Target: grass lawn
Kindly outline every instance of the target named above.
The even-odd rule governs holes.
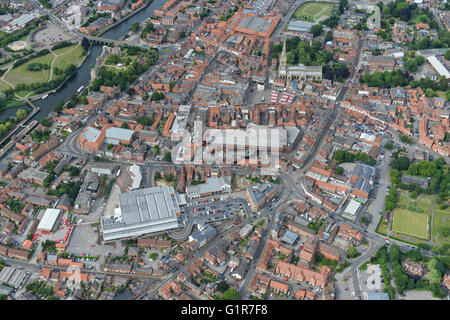
[[[78,63],[82,61],[83,57],[83,49],[80,44],[78,47],[72,51],[69,52],[60,56],[55,60],[54,67],[56,67],[63,70],[69,66],[72,62],[74,65],[78,65]],[[66,49],[71,47],[66,47],[68,48],[61,48],[61,50]]]
[[[429,213],[431,210],[432,201],[434,197],[434,196],[427,195],[423,194],[420,195],[415,199],[410,198],[409,194],[405,192],[400,192],[399,197],[398,206],[404,208],[421,212],[425,212]]]
[[[25,97],[29,92],[30,91],[19,91],[21,92],[16,92],[17,95],[21,97]]]
[[[7,89],[11,89],[11,87],[6,83],[2,80],[0,82],[0,91],[7,90]]]
[[[421,20],[424,16],[426,18],[426,22],[425,23],[428,23],[429,21],[429,20],[426,14],[421,14],[417,15],[414,13],[411,17],[411,18],[408,22],[408,24],[412,23],[416,24],[417,23],[424,23]]]
[[[28,38],[30,34],[23,36],[22,37],[17,40],[19,41],[26,41]]]
[[[72,49],[78,45],[76,44],[75,44],[65,47],[54,50],[52,51],[56,54],[59,55],[64,53]]]
[[[396,209],[393,218],[392,231],[398,233],[413,236],[419,238],[426,239],[428,238],[427,234],[428,216],[427,214],[418,213],[399,208],[400,209]]]
[[[27,70],[27,66],[32,63],[41,63],[51,65],[51,62],[54,57],[53,53],[50,53],[41,57],[35,58],[21,65],[16,68],[12,69],[6,74],[5,79],[9,82],[15,86],[20,83],[34,83],[45,82],[49,80],[50,70],[44,70],[33,72]]]
[[[446,92],[442,91],[435,91],[435,93],[439,98],[446,99]]]
[[[450,244],[450,240],[448,237],[444,237],[440,236],[437,232],[438,228],[442,226],[449,228],[450,228],[450,207],[445,210],[438,210],[434,209],[433,214],[433,240],[434,244],[439,244],[441,245],[445,243]]]
[[[422,210],[426,212],[430,212],[431,210],[431,201],[425,198],[419,197],[417,201],[415,203],[415,207]]]
[[[293,17],[298,20],[310,20],[315,21],[323,16],[329,16],[334,5],[333,3],[319,2],[307,2],[298,8],[294,13]]]
[[[387,230],[388,226],[387,222],[383,221],[379,224],[377,231],[381,234],[386,235],[387,235]]]
[[[400,193],[398,203],[398,205],[402,206],[407,207],[409,206],[411,201],[407,194],[403,193]]]

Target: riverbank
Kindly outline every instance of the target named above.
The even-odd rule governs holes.
[[[90,54],[91,50],[91,47],[85,56],[84,56],[82,61],[80,62],[75,71],[65,78],[65,80],[56,88],[35,96],[32,97],[28,100],[33,101],[35,101],[40,99],[47,94],[48,95],[52,93],[56,93],[61,88],[72,78],[76,75],[78,71],[84,63],[87,58]]]
[[[0,109],[0,113],[1,115],[4,111],[5,112],[10,109],[17,109],[23,107],[27,107],[26,103],[20,100],[13,100],[12,102],[1,108]]]
[[[49,94],[59,89],[69,78],[73,76],[73,71],[78,69],[84,62],[86,58],[86,53],[80,42],[76,42],[65,48],[59,48],[54,51],[50,49],[47,53],[39,54],[34,58],[21,64],[16,67],[8,68],[8,71],[0,78],[10,87],[4,90],[14,90],[14,94],[19,101],[29,99],[33,101]],[[30,69],[30,67],[37,67],[40,69],[34,70]]]
[[[27,116],[18,123],[7,133],[5,137],[3,137],[0,141],[0,146],[4,146],[2,145],[9,140],[14,133],[22,127],[39,112],[40,108],[33,105],[33,103],[29,101],[26,101],[27,105],[32,109],[27,115]],[[4,154],[5,150],[3,150],[3,152],[0,156],[1,158]]]
[[[90,81],[90,66],[96,63],[96,59],[101,53],[102,49],[102,45],[92,44],[90,50],[77,70],[77,72],[67,79],[58,88],[54,94],[55,88],[49,92],[49,96],[43,100],[38,98],[33,100],[33,104],[41,109],[31,120],[35,120],[39,121],[41,117],[45,117],[62,101],[66,101],[82,86],[88,86]],[[121,20],[108,30],[103,30],[102,35],[103,37],[111,39],[119,39],[130,30],[131,25],[137,22],[141,22],[153,15],[154,10],[160,9],[168,0],[153,0],[146,5],[138,9],[126,19]],[[17,109],[11,108],[0,114],[0,119],[5,119],[14,116]]]
[[[149,0],[142,6],[125,17],[108,26],[94,34],[94,35],[99,37],[113,28],[121,24],[130,18],[134,16],[146,8],[153,3],[153,0]]]

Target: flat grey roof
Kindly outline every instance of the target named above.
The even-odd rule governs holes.
[[[101,133],[101,131],[89,126],[88,126],[84,132],[83,131],[82,136],[86,141],[90,142],[94,142],[97,140]]]
[[[46,172],[40,171],[40,170],[36,168],[30,167],[23,171],[18,175],[19,178],[26,179],[32,178],[35,179],[44,180],[50,175]]]
[[[134,192],[124,193],[119,196],[120,206],[122,210],[124,221],[129,224],[159,220],[175,216],[175,208],[169,192],[168,187],[157,187],[155,188],[149,188],[138,190]]]
[[[267,32],[272,24],[273,20],[262,17],[248,16],[239,22],[238,27],[261,32]]]
[[[221,176],[223,177],[212,177],[208,178],[206,182],[202,184],[190,186],[186,187],[186,192],[187,194],[196,193],[202,194],[206,193],[215,192],[219,192],[225,190],[224,187],[227,185],[231,186],[231,177],[225,177]]]
[[[276,187],[273,184],[269,183],[264,183],[266,184],[259,184],[254,186],[250,186],[248,189],[250,195],[254,203],[257,203],[267,196],[265,195],[269,193]]]
[[[288,229],[284,235],[281,240],[291,245],[293,245],[297,239],[298,238],[298,234]]]
[[[354,169],[352,174],[353,176],[357,176],[361,178],[369,181],[373,181],[375,177],[376,169],[375,167],[358,162]]]
[[[133,191],[125,193],[119,195],[120,209],[121,212],[119,216],[108,216],[102,218],[103,237],[105,241],[127,237],[137,236],[149,233],[158,232],[179,227],[176,214],[179,210],[178,201],[173,187],[153,187]]]
[[[134,130],[127,129],[114,127],[113,127],[106,129],[106,138],[112,139],[123,140],[130,140],[134,132]]]

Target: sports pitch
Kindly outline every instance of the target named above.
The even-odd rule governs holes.
[[[394,232],[411,236],[418,238],[424,239],[428,239],[428,215],[426,214],[414,212],[399,208],[400,209],[396,209],[393,217],[392,230]]]
[[[294,14],[294,18],[298,20],[304,20],[315,21],[323,16],[330,16],[331,12],[334,5],[333,3],[321,2],[307,2],[301,6],[296,10]]]

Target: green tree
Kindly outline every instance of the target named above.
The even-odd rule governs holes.
[[[236,289],[230,288],[226,290],[225,291],[223,295],[223,296],[225,300],[238,300],[239,298],[239,293],[235,290]]]
[[[296,57],[294,53],[290,51],[286,53],[286,62],[289,64],[294,64],[296,60]]]
[[[318,24],[317,25],[313,25],[310,30],[310,31],[313,35],[315,37],[319,36],[323,33],[323,29],[322,25]]]
[[[149,256],[150,259],[154,261],[158,259],[159,256],[158,253],[154,252],[155,253],[151,253]]]
[[[171,156],[171,152],[165,152],[163,159],[163,161],[171,162],[172,160]]]
[[[153,101],[157,101],[161,100],[165,98],[165,96],[163,92],[155,91],[152,93],[151,100]]]
[[[414,249],[410,250],[409,250],[407,254],[408,258],[409,258],[414,261],[419,261],[423,258],[420,250]]]
[[[159,153],[159,146],[157,145],[155,145],[152,150],[153,156],[157,156]]]
[[[347,251],[347,257],[350,258],[354,258],[358,256],[359,254],[357,250],[354,246],[350,246]]]
[[[423,56],[419,55],[416,58],[415,56],[415,60],[418,66],[422,65],[425,61],[425,58]]]
[[[80,168],[72,166],[69,168],[70,174],[71,175],[69,176],[74,177],[79,175],[81,170],[80,169]]]
[[[164,176],[164,180],[168,182],[172,182],[174,181],[174,177],[172,173],[169,173]]]
[[[17,120],[19,121],[23,119],[27,116],[27,112],[25,111],[26,110],[21,109],[17,110],[16,115]]]
[[[390,166],[391,168],[396,169],[399,171],[408,170],[410,163],[410,159],[405,156],[401,156],[391,161]]]
[[[430,284],[433,285],[439,285],[442,279],[442,275],[440,271],[436,269],[431,269],[429,275]]]
[[[363,216],[361,219],[361,221],[363,224],[367,225],[371,222],[370,221],[367,217]]]
[[[450,49],[446,51],[445,54],[445,58],[446,60],[450,60]]]
[[[418,65],[416,60],[412,58],[409,58],[405,63],[405,67],[408,72],[416,72],[418,68]]]
[[[413,142],[412,138],[406,135],[402,135],[401,137],[400,135],[400,140],[405,143],[409,144],[413,144]]]
[[[394,210],[396,205],[395,202],[390,201],[386,201],[385,204],[385,209],[386,211],[390,211]]]
[[[151,118],[147,116],[140,116],[137,120],[137,122],[143,125],[144,126],[150,126],[154,123],[155,119],[153,117]]]
[[[51,127],[52,123],[52,120],[47,118],[41,118],[40,123],[43,126],[47,127]]]
[[[341,175],[345,172],[344,171],[343,167],[341,167],[339,166],[335,168],[335,173],[339,175]]]
[[[135,33],[139,31],[140,27],[139,23],[137,22],[133,24],[130,29]]]

